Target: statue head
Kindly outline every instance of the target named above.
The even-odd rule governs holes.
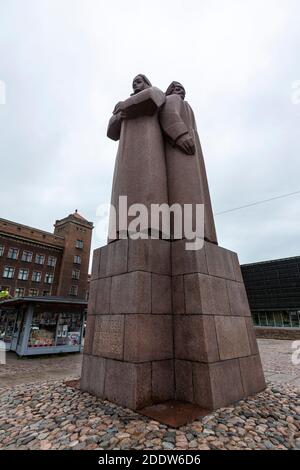
[[[166,92],[166,96],[177,94],[184,100],[185,98],[186,93],[185,89],[181,83],[174,81],[169,85],[169,86]]]
[[[145,75],[141,74],[139,74],[134,78],[132,86],[133,86],[133,91],[134,91],[133,95],[138,93],[152,86],[151,82],[149,80]]]

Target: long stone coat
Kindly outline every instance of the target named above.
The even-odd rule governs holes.
[[[166,138],[165,146],[168,186],[168,194],[170,206],[176,203],[182,206],[185,204],[204,204],[205,221],[204,228],[204,238],[213,243],[217,243],[217,239],[206,172],[204,160],[193,111],[189,104],[178,95],[174,94],[166,97],[166,101],[159,114],[160,122]],[[194,139],[196,150],[195,155],[187,155],[176,146],[176,142],[181,135],[190,134]]]
[[[121,231],[118,225],[119,196],[128,196],[128,207],[134,204],[143,204],[148,208],[149,214],[148,228],[151,228],[150,221],[150,205],[168,203],[166,168],[163,137],[158,118],[158,112],[165,101],[165,94],[157,88],[152,87],[132,96],[123,103],[123,108],[127,114],[126,119],[122,119],[120,113],[114,114],[110,120],[107,133],[108,137],[119,142],[118,151],[115,164],[111,201],[117,212],[117,232]],[[128,217],[129,222],[135,217]]]

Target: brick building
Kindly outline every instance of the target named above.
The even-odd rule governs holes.
[[[8,220],[0,219],[0,290],[8,289],[11,296],[17,297],[30,296],[49,296],[74,297],[82,299],[87,299],[89,261],[93,223],[86,220],[77,211],[65,218],[55,221],[53,234],[38,229],[22,225]]]

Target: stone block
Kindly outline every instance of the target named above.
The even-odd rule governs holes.
[[[105,370],[105,359],[95,357],[90,355],[84,354],[83,359],[82,372],[81,376],[80,385],[81,390],[88,392],[99,397],[103,397],[104,390]]]
[[[172,304],[171,277],[163,275],[152,274],[152,314],[172,314]]]
[[[215,322],[220,358],[222,360],[227,360],[251,355],[245,318],[239,317],[229,317],[221,316],[219,317],[215,317]]]
[[[238,360],[232,360],[209,365],[209,370],[211,382],[211,386],[213,402],[213,409],[217,409],[223,407],[225,407],[245,398],[245,394],[243,389],[239,364]]]
[[[194,403],[206,409],[213,410],[214,406],[212,392],[210,373],[210,365],[198,362],[193,362],[195,363],[191,363],[193,368],[193,403]]]
[[[242,275],[241,269],[237,253],[231,252],[232,260],[235,276],[235,281],[243,283],[244,281]]]
[[[213,364],[209,364],[193,363],[194,393],[194,402],[200,406],[214,410],[223,407],[225,407],[238,401],[245,398],[244,390],[243,390],[238,360],[230,360],[232,361],[220,362]]]
[[[245,287],[243,283],[239,283],[235,281],[227,281],[227,287],[230,306],[231,311],[231,315],[236,316],[240,316],[251,317],[251,314],[249,304]]]
[[[97,248],[99,249],[94,250],[93,255],[92,269],[91,276],[91,281],[98,279],[100,275],[100,262],[101,252],[101,248]]]
[[[173,359],[173,328],[171,315],[127,315],[125,322],[125,333],[124,356],[125,361],[138,363],[143,362],[160,360]]]
[[[110,303],[111,287],[112,279],[113,278],[109,277],[107,278],[103,278],[96,281],[95,282],[96,290],[97,292],[96,303],[94,311],[95,315],[99,315],[108,314],[110,313]]]
[[[243,386],[246,396],[250,396],[265,390],[266,386],[264,375],[261,362],[260,356],[256,355],[239,359]]]
[[[124,338],[124,315],[120,315],[110,316],[102,315],[100,316],[96,316],[95,324],[95,328],[93,348],[93,355],[102,357],[123,360]]]
[[[205,243],[205,251],[208,269],[208,273],[213,276],[233,280],[235,280],[235,273],[233,265],[232,256],[232,252],[223,248],[218,246],[211,243]]]
[[[185,274],[200,273],[204,274],[208,274],[208,272],[204,248],[200,250],[196,251],[187,251],[185,248],[186,240],[180,240],[172,243],[171,249],[172,261],[172,274],[175,276]]]
[[[175,350],[175,358],[178,359],[190,361],[209,362],[215,362],[219,360],[218,348],[214,320],[214,316],[192,315],[177,315],[175,318],[175,330],[174,334]]]
[[[97,280],[91,280],[90,283],[89,291],[88,308],[88,316],[90,315],[94,315],[95,313],[97,301]]]
[[[94,338],[95,324],[95,317],[94,315],[90,315],[87,317],[87,321],[86,328],[84,342],[84,354],[92,354]]]
[[[186,314],[222,315],[230,315],[230,310],[226,282],[224,279],[198,274],[192,274],[184,276],[186,310]]]
[[[165,361],[157,361],[152,363],[152,399],[154,403],[161,403],[166,401],[173,400],[175,396],[174,371],[174,367],[173,360],[169,360]]]
[[[185,314],[185,308],[184,287],[184,278],[183,274],[178,276],[173,276],[172,279],[172,302],[173,314]]]
[[[119,275],[127,272],[128,264],[128,239],[122,239],[111,243],[101,248],[100,271],[100,278]]]
[[[92,368],[91,367],[91,360],[92,356],[87,354],[83,354],[82,368],[80,382],[80,389],[86,392],[90,392],[90,376]]]
[[[255,355],[259,354],[259,352],[258,345],[254,328],[253,321],[251,317],[246,317],[248,318],[245,318],[248,335],[249,343],[250,345],[251,355]]]
[[[151,363],[137,364],[130,363],[111,360],[107,360],[106,370],[105,391],[104,395],[106,399],[110,401],[131,409],[134,410],[145,407],[148,405],[152,404],[151,395]]]
[[[110,312],[113,314],[133,314],[137,313],[141,314],[151,313],[151,274],[146,272],[131,272],[133,273],[128,273],[118,276],[114,276],[112,279],[111,293]]]
[[[213,315],[230,315],[231,313],[227,288],[227,283],[225,279],[210,276],[211,292],[212,301],[213,305]]]
[[[100,357],[90,356],[90,363],[89,386],[89,392],[97,397],[102,398],[104,394],[104,388],[106,368],[106,359]]]
[[[175,372],[176,394],[176,400],[180,401],[194,403],[193,377],[193,371],[192,362],[190,362],[179,360],[175,360]]]
[[[210,304],[212,304],[212,300],[210,295],[206,296],[206,292],[209,291],[209,295],[211,292],[210,285],[210,281],[208,276],[197,274],[184,275],[184,283],[185,295],[184,293],[186,307],[185,310],[187,314],[203,314],[206,306],[206,314],[208,309],[210,314],[212,311],[212,305],[202,305],[205,303],[204,298],[210,300]]]
[[[171,245],[169,241],[165,240],[157,240],[153,239],[143,240],[133,240],[129,239],[129,246],[128,269],[129,272],[136,271],[144,271],[158,274],[167,275],[171,274]]]

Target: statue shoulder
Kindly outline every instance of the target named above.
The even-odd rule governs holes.
[[[179,95],[175,94],[167,96],[166,97],[165,104],[163,108],[165,110],[169,112],[177,113],[181,113],[184,108],[184,103],[185,103]]]
[[[148,115],[149,116],[153,115],[162,107],[165,102],[165,95],[162,91],[155,87],[150,87],[132,96],[124,102],[123,102],[122,106],[123,110],[125,110],[127,115],[127,119],[131,119],[139,117]]]
[[[178,103],[182,103],[183,101],[181,97],[177,94],[174,94],[166,96],[166,101],[172,103],[170,102]]]
[[[158,88],[156,87],[150,87],[135,95],[134,96],[135,101],[138,102],[143,102],[151,100],[159,109],[165,102],[166,98],[165,93]]]
[[[165,103],[166,97],[165,93],[163,91],[156,87],[152,87],[148,89],[150,91],[151,95],[152,96],[154,100],[159,101],[163,104]],[[146,89],[145,91],[147,91]]]

